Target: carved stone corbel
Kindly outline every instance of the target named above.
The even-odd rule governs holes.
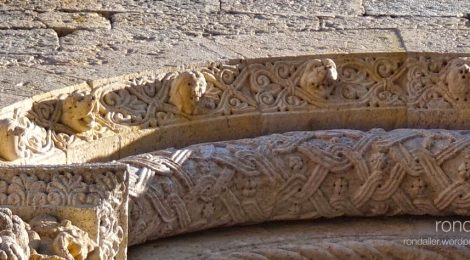
[[[314,59],[307,62],[305,66],[305,69],[299,81],[299,86],[306,91],[310,93],[320,93],[322,96],[326,93],[332,81],[337,80],[338,74],[336,69],[336,65],[333,60],[329,59]]]
[[[60,122],[69,127],[77,133],[83,133],[92,129],[96,127],[98,123],[96,118],[99,112],[99,103],[94,95],[90,94],[75,92],[65,97],[62,101],[62,110]]]
[[[463,99],[470,94],[470,60],[462,58],[458,58],[453,60],[452,60],[448,66],[447,72],[445,78],[445,82],[451,95],[455,99],[459,99],[459,98]]]
[[[194,112],[198,102],[206,91],[207,87],[207,83],[204,76],[201,72],[195,71],[185,71],[178,74],[171,84],[169,95],[169,103],[174,105],[183,113],[190,115]]]

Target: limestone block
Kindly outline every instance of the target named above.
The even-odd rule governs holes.
[[[37,19],[37,13],[32,11],[0,11],[0,29],[24,29],[43,28],[47,27],[42,22]]]
[[[84,80],[52,73],[38,69],[25,67],[20,65],[21,66],[9,66],[5,68],[0,68],[0,93],[23,97],[23,99],[28,98],[32,98],[36,96],[51,96],[51,91],[64,88],[70,86],[84,84]],[[13,101],[8,100],[7,96],[0,98],[3,102],[13,104]]]
[[[214,37],[215,42],[231,50],[240,54],[246,58],[258,58],[276,56],[291,56],[330,53],[385,52],[389,51],[398,52],[404,51],[403,47],[397,34],[391,30],[348,30],[346,31],[336,31],[332,32],[328,31],[299,33],[290,33],[250,36],[238,35],[240,36],[222,36]]]
[[[55,51],[59,48],[59,44],[57,34],[53,30],[49,29],[34,29],[32,30],[0,30],[0,54],[47,54],[51,53]]]
[[[366,14],[371,15],[383,15],[406,16],[464,16],[470,13],[470,5],[465,1],[456,0],[438,1],[424,0],[426,1],[416,0],[396,0],[392,1],[382,0],[364,0],[364,6]]]
[[[410,29],[411,30],[402,29],[400,32],[405,49],[410,52],[415,51],[429,52],[448,53],[466,53],[470,52],[470,44],[468,40],[470,36],[470,29],[454,30],[432,30]]]
[[[0,10],[26,10],[49,11],[57,10],[66,11],[92,11],[115,12],[121,12],[125,11],[130,12],[163,12],[168,13],[182,11],[192,11],[196,10],[200,12],[215,12],[219,11],[219,1],[213,0],[194,1],[190,0],[176,1],[167,0],[163,1],[142,1],[136,2],[132,0],[89,0],[85,1],[81,0],[70,0],[66,1],[60,0],[50,0],[46,1],[42,0],[20,1],[0,0]]]
[[[21,1],[0,0],[0,10],[5,10],[9,11],[14,10],[21,11],[26,10],[30,10],[45,11],[54,10],[57,6],[58,0],[45,1],[41,0]]]
[[[430,29],[467,29],[468,20],[464,18],[448,17],[423,17],[419,16],[411,17],[395,17],[381,16],[379,17],[369,16],[363,17],[325,17],[321,19],[321,29],[326,30],[363,29],[388,29],[392,28],[413,29],[417,29],[422,30],[427,28]]]
[[[79,30],[107,29],[111,29],[110,23],[107,19],[100,15],[96,13],[75,13],[53,12],[47,12],[38,14],[38,19],[48,27],[60,32],[65,33],[74,32],[72,31]]]
[[[301,31],[311,31],[318,30],[318,18],[306,16],[283,15],[239,14],[223,14],[206,15],[202,13],[193,13],[171,14],[153,14],[147,13],[143,14],[135,13],[117,13],[112,16],[113,28],[129,31],[144,30],[157,30],[163,32],[166,30],[177,30],[188,35],[219,35],[256,34]]]
[[[307,132],[293,132],[233,141],[199,144],[180,149],[170,149],[123,158],[122,162],[130,165],[130,226],[129,241],[131,245],[158,238],[216,227],[280,220],[331,218],[342,216],[389,216],[406,214],[417,215],[459,215],[466,216],[470,214],[470,159],[469,155],[470,131],[407,129],[398,129],[387,132],[382,129],[373,129],[366,132],[355,130],[330,130]]]
[[[232,1],[226,0],[222,0],[221,4],[222,10],[237,13],[249,13],[272,14],[282,14],[307,15],[330,16],[355,16],[363,14],[363,8],[360,1],[355,0],[351,1],[335,1],[331,0],[321,1],[310,1],[306,0],[298,1],[272,1],[264,0],[260,1],[250,0],[238,0]]]
[[[127,246],[127,205],[128,177],[125,165],[117,164],[104,164],[86,165],[82,164],[73,166],[54,166],[0,167],[0,202],[3,207],[8,207],[12,213],[19,216],[25,223],[26,230],[35,231],[35,235],[28,232],[29,239],[33,240],[31,252],[32,259],[43,259],[41,255],[56,255],[70,259],[71,254],[78,260],[80,255],[96,259],[125,259]]]

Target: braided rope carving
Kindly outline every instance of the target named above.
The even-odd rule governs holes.
[[[406,214],[419,215],[446,215],[451,214],[470,215],[470,131],[426,130],[399,129],[388,132],[381,129],[374,129],[367,132],[352,130],[334,130],[278,134],[251,139],[193,145],[181,150],[170,149],[126,158],[121,161],[130,165],[131,177],[130,228],[129,241],[134,244],[148,240],[213,227],[264,222],[274,220],[311,219],[323,217],[330,218],[340,216],[373,216]]]

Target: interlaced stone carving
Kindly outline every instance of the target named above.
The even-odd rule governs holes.
[[[219,226],[264,222],[270,220],[313,219],[322,217],[395,215],[400,214],[423,215],[470,214],[470,186],[468,182],[470,171],[470,131],[461,131],[400,129],[387,132],[381,129],[375,129],[367,132],[352,130],[334,130],[278,134],[251,139],[194,145],[181,150],[172,149],[125,158],[121,161],[131,165],[130,243],[135,244],[147,240]]]

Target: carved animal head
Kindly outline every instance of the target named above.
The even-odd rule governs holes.
[[[12,119],[2,119],[0,122],[0,157],[9,161],[12,161],[21,158],[25,157],[23,153],[19,147],[20,140],[24,135],[27,129],[19,124],[18,122]]]
[[[94,95],[89,94],[85,94],[74,92],[65,98],[62,102],[62,111],[61,122],[73,130],[78,133],[82,133],[94,128],[96,124],[95,117],[98,110],[98,103]]]
[[[464,99],[466,95],[470,93],[470,62],[463,59],[456,59],[449,64],[445,80],[447,84],[449,91],[453,98],[457,99],[460,98]]]
[[[179,74],[172,82],[170,91],[169,96],[169,103],[174,105],[182,112],[186,114],[193,114],[195,107],[207,89],[207,83],[204,76],[201,72],[195,71],[186,71]]]
[[[335,63],[330,59],[313,59],[315,60],[308,61],[305,67],[305,69],[300,80],[299,84],[303,89],[307,90],[315,88],[318,88],[322,86],[327,86],[329,80],[337,80],[337,72]]]

